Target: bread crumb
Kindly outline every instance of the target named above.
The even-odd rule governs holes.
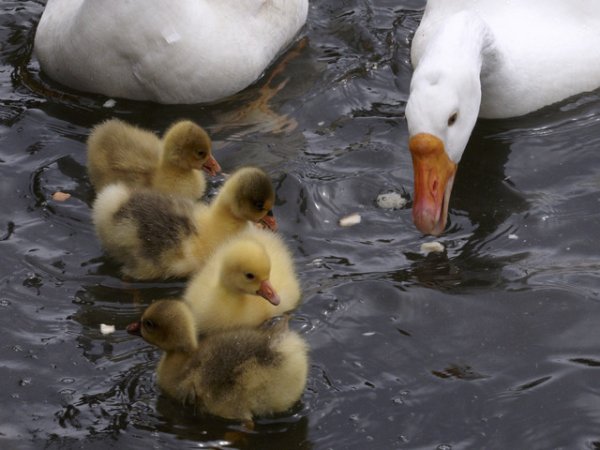
[[[400,194],[401,193],[395,192],[388,192],[378,195],[377,200],[376,200],[378,207],[385,209],[400,209],[406,206],[409,201]]]
[[[100,324],[100,330],[102,335],[106,335],[114,333],[116,329],[114,325]]]
[[[58,191],[53,194],[52,193],[52,198],[54,201],[63,202],[67,200],[71,197],[71,194],[62,192],[60,191]]]
[[[339,221],[339,225],[345,227],[353,226],[354,225],[361,223],[361,218],[360,214],[356,213],[354,213],[340,219]]]
[[[441,253],[445,251],[445,249],[444,245],[437,241],[432,241],[434,242],[429,242],[421,244],[421,252],[427,255],[430,253]]]

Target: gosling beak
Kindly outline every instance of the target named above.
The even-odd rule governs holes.
[[[280,298],[269,281],[267,280],[261,282],[259,289],[256,292],[256,294],[264,298],[268,301],[275,306],[279,305],[280,301]]]
[[[260,219],[259,223],[272,231],[277,231],[278,225],[277,227],[277,222],[271,209],[269,212],[261,219]]]
[[[221,168],[214,156],[210,155],[204,164],[203,163],[202,169],[209,174],[209,175],[214,176],[220,172],[221,172]]]
[[[141,321],[137,321],[130,324],[126,327],[126,331],[130,334],[138,336],[141,336]]]
[[[414,174],[413,220],[417,228],[425,234],[430,234],[436,236],[441,234],[446,226],[449,201],[457,168],[457,164],[450,160],[445,150],[443,142],[435,136],[427,133],[420,133],[411,137],[409,141],[409,148],[412,155]]]

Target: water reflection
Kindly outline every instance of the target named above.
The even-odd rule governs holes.
[[[163,417],[163,421],[157,425],[156,429],[170,433],[174,431],[178,439],[201,442],[199,448],[237,448],[241,449],[256,448],[272,449],[297,448],[304,450],[312,449],[313,445],[308,438],[309,422],[305,412],[301,414],[296,412],[280,418],[264,419],[256,421],[254,430],[250,431],[237,424],[221,419],[199,415],[192,409],[175,405],[171,400],[160,396],[156,404],[156,410]],[[295,409],[297,411],[303,409],[302,405],[298,405]]]

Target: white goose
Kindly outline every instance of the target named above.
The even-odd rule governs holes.
[[[214,101],[236,93],[255,81],[283,48],[289,44],[306,21],[309,0],[178,0],[173,2],[162,0],[48,0],[36,33],[34,50],[43,71],[54,80],[75,89],[103,94],[109,96],[166,103],[193,103]]]
[[[411,56],[414,69],[406,111],[409,135],[409,146],[413,160],[415,185],[413,219],[418,229],[427,234],[439,235],[445,229],[449,200],[456,170],[477,118],[502,118],[522,115],[581,92],[593,90],[600,86],[600,0],[428,0],[423,18],[412,43]]]

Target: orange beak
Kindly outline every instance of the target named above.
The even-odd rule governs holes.
[[[255,293],[269,301],[272,305],[277,306],[280,302],[280,298],[271,284],[268,280],[264,280],[266,281],[261,282],[259,289]]]
[[[126,327],[126,331],[130,334],[140,336],[142,336],[141,331],[141,321],[137,321],[130,324]]]
[[[409,148],[412,155],[414,174],[414,187],[413,220],[417,228],[424,234],[439,235],[443,232],[446,225],[449,200],[457,168],[457,164],[450,160],[445,150],[443,142],[435,136],[427,133],[421,133],[411,137],[409,141]]]
[[[259,223],[272,231],[277,231],[277,222],[273,214],[272,210],[270,210],[264,217],[260,219]]]
[[[216,160],[212,155],[210,155],[205,163],[203,164],[202,169],[206,172],[212,176],[214,176],[221,171],[221,168],[219,164]]]

